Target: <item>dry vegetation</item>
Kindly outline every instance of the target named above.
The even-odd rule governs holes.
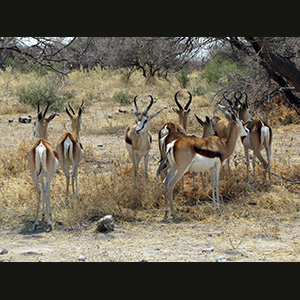
[[[79,199],[65,202],[65,178],[60,168],[58,173],[53,179],[51,189],[51,203],[55,230],[60,232],[73,230],[82,232],[83,228],[91,228],[94,221],[107,214],[112,214],[118,225],[126,231],[129,227],[137,233],[146,232],[145,225],[159,233],[160,227],[192,233],[191,226],[211,226],[209,232],[223,232],[228,248],[235,250],[245,245],[247,237],[264,237],[268,239],[296,239],[292,247],[290,259],[297,259],[300,249],[298,243],[299,236],[300,182],[300,159],[299,155],[300,133],[296,115],[278,101],[274,105],[279,109],[271,109],[268,117],[272,122],[274,134],[271,166],[272,182],[267,181],[263,184],[264,174],[261,168],[257,167],[258,188],[255,190],[246,186],[245,160],[242,147],[238,142],[231,164],[231,176],[220,181],[220,193],[223,199],[220,211],[214,209],[210,198],[211,192],[208,173],[205,177],[206,191],[203,191],[198,175],[197,186],[193,190],[191,175],[185,175],[184,188],[179,183],[175,190],[175,208],[180,218],[176,221],[163,221],[164,209],[164,200],[161,194],[161,183],[154,178],[159,157],[156,133],[165,120],[176,120],[176,115],[168,108],[149,125],[154,139],[150,154],[149,165],[149,178],[146,182],[143,177],[143,164],[141,163],[139,180],[133,181],[132,168],[123,140],[124,129],[133,118],[131,114],[119,113],[119,109],[130,111],[133,106],[122,106],[111,101],[114,93],[123,90],[132,95],[144,95],[151,94],[158,99],[152,108],[153,112],[165,106],[173,107],[173,94],[181,88],[175,77],[167,81],[158,79],[152,84],[145,84],[143,77],[136,73],[127,81],[119,71],[97,69],[88,73],[76,71],[70,74],[63,86],[64,90],[76,91],[72,106],[77,107],[83,99],[87,99],[83,116],[81,136],[85,151],[84,158],[80,165],[78,177],[79,189]],[[18,233],[31,234],[36,205],[36,196],[34,187],[31,181],[27,160],[27,152],[34,141],[32,124],[21,124],[16,121],[19,115],[36,115],[36,109],[18,102],[17,91],[20,87],[36,84],[45,85],[52,77],[38,77],[35,73],[25,74],[14,73],[10,70],[0,74],[0,231],[18,229]],[[197,113],[200,117],[211,116],[215,108],[205,96],[194,96],[191,106],[192,111],[188,125],[189,132],[198,135],[202,134],[202,130],[192,114]],[[64,112],[50,124],[49,140],[55,145],[60,135],[69,128],[69,120]],[[198,76],[193,74],[190,90],[197,84]],[[288,238],[284,235],[287,228],[296,233]],[[107,260],[119,260],[118,257],[107,254]],[[7,123],[13,117],[14,123]],[[284,260],[280,255],[277,260]],[[104,147],[96,147],[101,143]]]

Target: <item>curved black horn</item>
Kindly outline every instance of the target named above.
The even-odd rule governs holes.
[[[242,105],[241,101],[240,101],[243,95],[243,93],[239,91],[237,91],[234,93],[234,97],[239,104]],[[239,96],[236,95],[239,94]]]
[[[183,110],[183,108],[179,102],[177,98],[178,95],[180,91],[179,91],[175,94],[174,99],[175,97],[175,102],[177,105],[179,109],[179,110]]]
[[[191,103],[192,99],[192,94],[188,91],[186,92],[188,92],[190,97],[188,103],[185,105],[184,110],[187,110],[189,107]]]
[[[231,100],[225,97],[227,96],[224,94],[227,94],[227,92],[226,90],[223,94],[224,99],[228,102],[230,106],[233,106],[233,104]]]
[[[40,99],[37,104],[38,112],[37,111],[38,115],[40,111],[40,104],[39,106],[40,102]]]
[[[43,114],[43,118],[45,118],[47,111],[49,107],[50,103],[51,102],[47,101],[47,106]]]
[[[75,114],[75,113],[73,109],[70,104],[70,101],[68,101],[68,105],[73,114],[74,116]]]
[[[246,92],[244,92],[244,93],[246,97],[245,102],[247,109],[248,107],[248,96]]]
[[[149,96],[151,100],[150,103],[142,114],[142,115],[146,116],[148,112],[152,106],[154,102],[154,100],[152,96],[153,95],[147,95]]]
[[[137,114],[141,114],[141,113],[138,106],[136,102],[136,100],[138,96],[137,94],[134,98],[134,103],[137,113]]]
[[[203,126],[203,125],[205,122],[200,119],[196,114],[194,114],[198,122]]]
[[[83,110],[82,109],[84,102],[84,101],[83,99],[81,106],[79,107],[78,116],[80,116],[81,115]]]

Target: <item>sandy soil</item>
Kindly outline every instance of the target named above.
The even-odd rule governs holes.
[[[249,224],[241,223],[232,225],[216,224],[203,224],[199,222],[188,222],[176,223],[163,221],[159,224],[117,224],[115,231],[108,233],[97,233],[89,228],[72,231],[56,230],[50,233],[42,232],[22,234],[17,228],[1,231],[0,240],[0,252],[8,252],[0,256],[0,260],[9,262],[20,261],[65,262],[69,261],[76,262],[80,261],[95,262],[115,261],[120,262],[156,262],[179,261],[183,262],[200,261],[204,262],[229,261],[243,262],[248,261],[298,261],[300,256],[300,228],[299,220],[285,224],[277,224],[279,232],[277,238],[261,234],[263,224]]]

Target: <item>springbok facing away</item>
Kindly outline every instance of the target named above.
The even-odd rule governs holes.
[[[28,156],[28,161],[30,169],[33,182],[36,188],[37,205],[36,214],[33,230],[36,230],[39,223],[38,216],[40,204],[40,196],[42,191],[42,200],[43,204],[42,213],[42,220],[44,219],[45,213],[45,203],[47,200],[47,223],[49,227],[50,232],[53,228],[51,221],[50,194],[50,186],[53,176],[57,169],[58,163],[58,157],[56,152],[47,140],[48,132],[47,132],[49,122],[57,115],[54,112],[49,118],[45,118],[47,111],[49,107],[49,101],[43,114],[40,110],[39,103],[38,104],[38,115],[37,120],[35,124],[34,136],[40,139],[34,143],[34,144],[29,151]],[[41,183],[41,189],[39,183],[39,179]],[[46,180],[44,184],[44,182],[44,176]]]
[[[232,111],[231,116],[230,129],[228,138],[224,141],[217,136],[205,138],[189,137],[183,137],[174,141],[167,146],[167,158],[170,164],[170,168],[167,176],[163,182],[163,186],[165,191],[165,217],[168,217],[168,201],[171,209],[171,215],[175,217],[173,206],[173,191],[175,186],[178,181],[187,171],[202,172],[210,169],[212,188],[213,205],[216,206],[215,195],[215,191],[216,189],[217,200],[217,204],[219,207],[219,176],[221,167],[232,154],[235,148],[236,142],[239,137],[247,135],[247,131]]]
[[[245,126],[249,131],[248,137],[242,137],[242,145],[243,143],[247,164],[247,177],[246,182],[249,187],[250,183],[249,178],[249,168],[250,164],[249,157],[249,149],[253,150],[253,154],[257,157],[262,164],[265,170],[269,175],[269,180],[271,180],[270,171],[271,143],[272,145],[272,131],[271,127],[264,122],[259,120],[253,120],[248,111],[247,93],[246,95],[245,103],[238,101],[240,105],[239,112],[239,116],[241,120],[245,122]],[[253,157],[252,161],[253,167],[254,184],[256,187],[255,157]],[[267,157],[267,163],[261,153],[261,149],[265,148]]]
[[[65,199],[68,200],[69,189],[70,175],[69,168],[72,164],[72,187],[73,195],[78,196],[78,192],[77,175],[79,163],[83,156],[83,147],[80,141],[79,137],[79,133],[81,125],[81,121],[82,109],[84,102],[84,100],[79,108],[78,115],[76,115],[74,111],[69,102],[68,103],[71,113],[66,106],[66,111],[71,121],[71,125],[72,133],[68,132],[61,136],[56,147],[56,150],[58,154],[59,162],[61,167],[64,172],[66,179],[66,192]],[[76,187],[76,194],[74,188],[74,180]]]
[[[149,116],[147,115],[154,102],[153,97],[150,95],[147,96],[150,97],[150,103],[145,110],[141,114],[141,112],[136,102],[138,96],[135,96],[134,103],[136,110],[135,114],[136,120],[129,124],[125,131],[125,144],[131,158],[133,166],[134,176],[138,178],[138,174],[139,162],[144,155],[144,165],[145,177],[147,178],[148,155],[151,147],[152,139],[151,135],[148,130],[150,120],[159,114],[162,110],[159,111]]]

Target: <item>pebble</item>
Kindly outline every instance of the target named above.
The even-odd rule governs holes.
[[[86,261],[86,257],[84,255],[80,255],[78,258],[79,261]]]
[[[202,249],[202,252],[209,253],[213,252],[214,251],[214,247],[208,247],[210,248],[206,248]]]
[[[8,253],[8,250],[4,248],[0,250],[0,255],[3,255]]]
[[[226,262],[227,261],[227,257],[224,255],[219,256],[216,260],[216,262]]]

